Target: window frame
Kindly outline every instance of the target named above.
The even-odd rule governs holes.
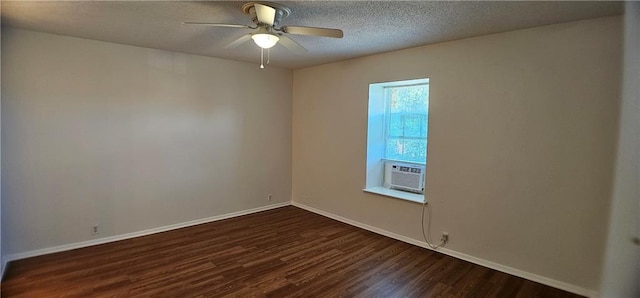
[[[430,79],[426,77],[422,78],[397,81],[373,83],[369,84],[368,110],[367,117],[368,121],[367,128],[366,168],[365,183],[362,190],[365,192],[421,204],[426,204],[426,187],[424,193],[419,194],[393,189],[385,185],[385,180],[386,163],[393,162],[418,165],[424,167],[426,176],[426,163],[417,163],[413,161],[399,160],[386,157],[387,121],[389,117],[387,114],[387,97],[385,90],[391,87],[397,87],[417,85],[423,85],[427,87],[427,108],[426,131],[427,147],[428,147],[429,125],[429,117],[430,95],[429,91],[430,85]],[[425,147],[425,154],[427,154],[428,148]]]

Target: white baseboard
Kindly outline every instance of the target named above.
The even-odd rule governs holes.
[[[59,252],[112,242],[163,232],[182,228],[197,225],[221,220],[273,209],[291,205],[291,202],[287,201],[288,202],[279,203],[251,209],[234,212],[190,221],[140,231],[102,238],[63,245],[8,255],[4,258],[2,277],[3,275],[8,263],[12,261],[32,257]]]
[[[598,292],[549,278],[507,266],[448,249],[440,247],[437,251],[444,254],[466,261],[482,266],[526,279],[583,296],[590,297],[598,297]],[[398,234],[356,221],[296,202],[291,202],[292,205],[326,217],[331,218],[356,227],[360,228],[414,245],[429,249],[431,249],[426,242],[421,241]]]

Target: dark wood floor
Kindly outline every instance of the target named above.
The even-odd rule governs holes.
[[[169,296],[173,297],[268,296],[276,297],[291,296],[316,297],[344,296],[379,297],[579,297],[572,294],[395,240],[320,216],[295,207],[284,207],[278,209],[153,235],[11,262],[2,285],[1,292],[3,297],[102,296]]]

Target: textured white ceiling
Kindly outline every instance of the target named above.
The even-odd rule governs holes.
[[[271,65],[287,68],[297,68],[411,47],[512,30],[619,14],[623,12],[622,2],[443,2],[421,1],[276,1],[292,9],[292,14],[279,25],[315,26],[343,29],[344,39],[289,35],[310,51],[306,54],[297,55],[278,45],[271,50]],[[241,11],[241,6],[247,1],[212,1],[208,2],[166,1],[3,1],[1,3],[2,25],[58,34],[118,43],[243,61],[259,63],[259,48],[250,41],[234,49],[224,48],[229,43],[252,30],[242,29],[181,25],[183,21],[219,22],[253,25],[248,16]]]

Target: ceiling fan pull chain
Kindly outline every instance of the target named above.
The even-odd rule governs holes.
[[[263,65],[264,55],[264,50],[265,49],[261,48],[261,63],[260,68],[263,69],[264,69],[264,63]]]

